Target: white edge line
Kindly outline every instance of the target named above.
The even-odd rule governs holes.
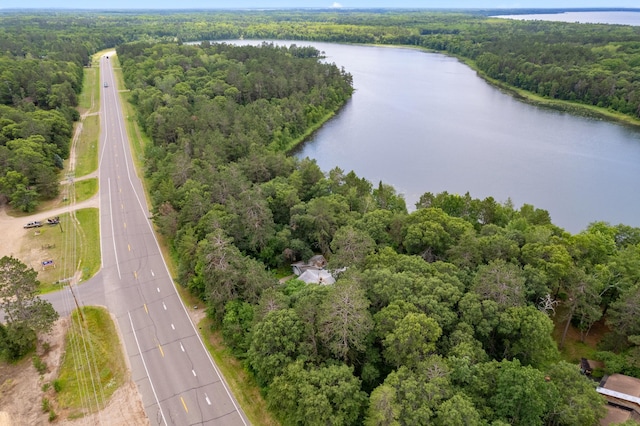
[[[168,426],[167,422],[163,413],[161,405],[159,401],[148,370],[144,358],[143,354],[140,347],[132,320],[131,316],[130,311],[127,311],[130,322],[131,327],[141,360],[151,387],[153,394],[158,406],[162,418],[165,426]]]
[[[245,426],[249,426],[245,420],[243,412],[238,407],[234,398],[229,389],[225,379],[214,362],[209,352],[206,348],[203,341],[186,309],[184,304],[178,293],[161,250],[150,220],[149,220],[142,203],[133,184],[130,177],[127,155],[125,150],[125,159],[127,159],[127,169],[130,183],[133,189],[142,212],[147,219],[146,222],[150,230],[163,263],[167,275],[171,280],[173,290],[179,301],[188,320],[204,351],[233,405],[240,418]],[[118,110],[118,122],[122,133],[122,113],[120,112],[119,95],[116,103]],[[125,145],[125,143],[124,136],[122,140],[123,150]]]
[[[132,180],[131,173],[131,166],[128,161],[127,149],[132,153],[128,137],[123,129],[123,114],[120,103],[120,98],[116,92],[116,107],[118,119],[118,125],[120,132],[123,152],[125,160],[127,175],[129,182],[133,190],[139,205],[141,209],[145,215],[146,220],[149,221],[149,213],[145,212],[144,206]],[[124,144],[126,140],[127,144]],[[133,156],[131,153],[131,157]]]
[[[110,177],[108,180],[109,208],[110,210],[111,225],[111,229],[113,245],[114,251],[115,261],[119,277],[121,280],[121,275],[117,253],[115,238],[112,208],[111,198]]]

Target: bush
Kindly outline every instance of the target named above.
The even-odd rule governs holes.
[[[41,375],[45,374],[47,370],[47,366],[45,362],[43,362],[41,358],[36,355],[32,356],[33,364],[36,369]]]
[[[53,382],[53,387],[55,392],[58,393],[62,390],[63,386],[63,384],[61,380],[59,379],[55,379]]]
[[[36,341],[36,333],[26,325],[21,323],[10,323],[0,329],[0,357],[8,361],[16,361],[35,349]]]
[[[51,406],[50,402],[48,398],[43,398],[42,401],[42,408],[43,412],[50,412],[51,408]]]

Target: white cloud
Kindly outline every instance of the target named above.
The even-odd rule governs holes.
[[[338,3],[339,2],[334,2],[331,7],[334,8],[342,8],[342,4]]]

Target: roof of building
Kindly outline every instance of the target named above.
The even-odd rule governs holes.
[[[601,385],[602,388],[631,396],[631,397],[640,398],[640,379],[620,374],[612,374],[605,379]]]
[[[628,410],[622,409],[611,405],[607,405],[607,413],[605,417],[600,420],[600,425],[608,425],[622,423],[630,419],[632,414],[632,412]]]
[[[326,285],[335,283],[335,279],[328,270],[308,269],[297,278],[307,283],[311,283],[320,284]]]

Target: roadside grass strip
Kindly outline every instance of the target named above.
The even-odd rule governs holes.
[[[71,317],[72,324],[65,339],[65,350],[56,385],[57,390],[56,399],[59,412],[67,411],[70,418],[77,418],[103,409],[113,394],[125,381],[127,374],[127,369],[118,334],[115,325],[106,309],[97,307],[83,307],[81,319],[76,309]]]

